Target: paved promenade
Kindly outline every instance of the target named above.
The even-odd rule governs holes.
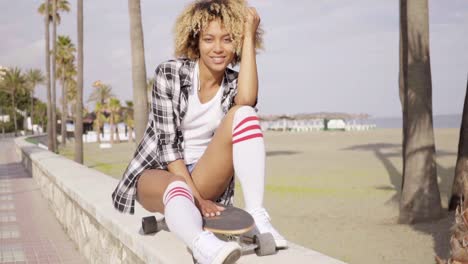
[[[14,145],[13,138],[0,138],[0,263],[26,263],[30,264],[49,263],[64,263],[71,264],[86,263],[86,260],[79,254],[72,241],[68,238],[66,234],[48,206],[48,202],[42,197],[37,185],[21,164],[14,150]]]

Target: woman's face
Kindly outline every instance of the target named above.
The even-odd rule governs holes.
[[[199,40],[200,62],[206,66],[210,70],[216,72],[223,72],[232,61],[234,57],[234,47],[233,42],[229,34],[222,25],[219,20],[212,20],[206,28],[206,29],[202,31]]]

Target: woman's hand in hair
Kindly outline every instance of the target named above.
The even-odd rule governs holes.
[[[256,32],[260,23],[260,17],[254,7],[248,7],[247,10],[246,19],[244,29],[244,37],[249,37],[255,39]]]

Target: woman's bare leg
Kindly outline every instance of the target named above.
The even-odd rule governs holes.
[[[163,170],[153,169],[155,170],[145,170],[140,177],[138,181],[137,188],[138,201],[145,209],[151,212],[156,212],[164,214],[163,195],[167,188],[170,183],[176,181],[180,181],[185,182],[183,177],[175,175],[167,171]]]
[[[232,124],[235,113],[241,106],[233,106],[225,116],[218,127],[212,139],[204,153],[197,163],[191,175],[194,183],[201,196],[205,199],[216,200],[225,190],[230,182],[231,178],[234,174],[232,151]]]
[[[246,205],[246,209],[254,217],[257,227],[261,233],[267,232],[272,234],[275,239],[276,247],[287,247],[287,241],[277,231],[271,224],[268,214],[263,206],[264,183],[265,173],[265,149],[263,137],[258,118],[253,108],[242,106],[231,109],[221,123],[207,149],[197,164],[192,174],[193,181],[199,192],[206,199],[214,200],[222,194],[229,183],[234,169],[243,189],[244,199]]]
[[[177,176],[164,170],[146,170],[140,177],[137,187],[137,191],[138,199],[144,208],[150,211],[164,213],[167,227],[191,248],[194,240],[203,232],[202,223],[202,218],[199,210],[195,205],[193,196],[189,187],[181,176]]]
[[[199,192],[205,199],[216,200],[225,190],[230,181],[235,169],[237,175],[243,188],[246,207],[247,210],[259,208],[263,207],[264,180],[265,174],[265,150],[262,133],[259,124],[258,116],[252,107],[244,106],[234,106],[227,114],[220,124],[212,140],[203,155],[198,162],[192,174],[193,181]]]
[[[201,213],[195,205],[193,197],[188,187],[183,178],[163,170],[146,170],[140,177],[137,187],[138,198],[143,207],[150,211],[164,213],[166,222],[169,229],[191,249],[195,258],[204,260],[210,262],[215,258],[237,260],[240,255],[240,248],[238,244],[234,242],[227,243],[216,238],[211,232],[203,231]],[[206,257],[206,252],[208,248],[211,250],[216,249],[211,256]]]

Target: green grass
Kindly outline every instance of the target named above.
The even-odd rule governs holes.
[[[34,137],[30,137],[26,138],[26,141],[30,143],[38,145],[37,144],[40,142]]]
[[[114,144],[110,149],[101,149],[97,143],[84,143],[84,165],[97,170],[116,179],[121,179],[122,175],[131,159],[135,147],[134,143],[123,142]],[[74,158],[74,144],[68,144],[63,148],[58,149],[60,154],[70,159]]]

